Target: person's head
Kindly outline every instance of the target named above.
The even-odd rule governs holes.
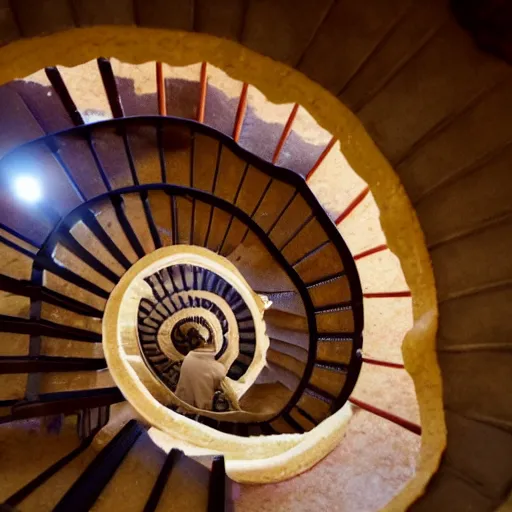
[[[215,346],[212,339],[206,339],[201,335],[197,329],[193,327],[188,331],[187,335],[189,339],[190,343],[193,348],[192,350],[211,351],[213,352],[215,350]]]

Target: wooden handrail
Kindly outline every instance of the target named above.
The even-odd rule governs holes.
[[[383,410],[371,405],[350,396],[349,401],[350,402],[360,408],[387,420],[407,430],[418,435],[421,435],[421,426],[407,420],[398,416]]]

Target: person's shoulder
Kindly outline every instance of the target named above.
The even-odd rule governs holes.
[[[192,361],[196,359],[196,357],[193,351],[191,351],[186,354],[182,361],[182,366],[188,362]]]

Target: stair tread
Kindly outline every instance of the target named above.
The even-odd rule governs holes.
[[[260,243],[253,238],[248,238],[248,243],[239,245],[228,257],[228,260],[232,262],[239,270],[252,288],[257,291],[262,293],[276,291],[282,291],[293,290],[294,287],[288,275],[282,270]]]
[[[140,512],[143,508],[165,460],[165,453],[155,445],[147,433],[143,433],[137,440],[118,469],[101,494],[91,510],[96,511],[111,510],[118,506],[120,496],[130,496],[130,500],[125,500],[122,507],[129,511]]]

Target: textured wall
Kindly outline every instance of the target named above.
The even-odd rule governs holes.
[[[510,303],[511,250],[510,183],[510,121],[507,106],[511,100],[511,71],[505,64],[480,52],[452,18],[444,1],[334,2],[279,1],[221,2],[116,2],[116,8],[103,9],[100,2],[18,0],[14,14],[3,1],[0,31],[2,41],[53,32],[84,24],[137,22],[143,25],[203,31],[235,39],[251,49],[295,67],[344,101],[357,115],[376,144],[396,170],[418,214],[429,247],[438,288],[440,326],[437,347],[444,384],[444,401],[447,412],[448,448],[439,473],[432,482],[426,497],[415,506],[420,510],[445,509],[492,510],[507,494],[512,473],[510,395],[503,392],[511,387],[509,325],[505,304]],[[415,301],[416,320],[429,311],[428,258],[413,251],[414,240],[422,237],[413,220],[396,215],[407,202],[384,159],[363,154],[375,152],[356,120],[311,82],[299,84],[298,75],[272,64],[245,60],[248,54],[220,42],[205,44],[163,31],[137,49],[137,32],[124,33],[117,42],[114,30],[93,33],[79,32],[60,37],[59,44],[40,42],[36,52],[28,42],[2,48],[2,81],[28,74],[45,65],[86,61],[101,51],[129,61],[156,59],[179,64],[209,59],[230,73],[253,83],[276,101],[300,101],[324,126],[339,137],[350,164],[368,181],[382,212],[383,227],[394,251],[400,257]],[[409,361],[411,372],[421,374],[419,361]],[[411,280],[425,270],[427,277]]]

